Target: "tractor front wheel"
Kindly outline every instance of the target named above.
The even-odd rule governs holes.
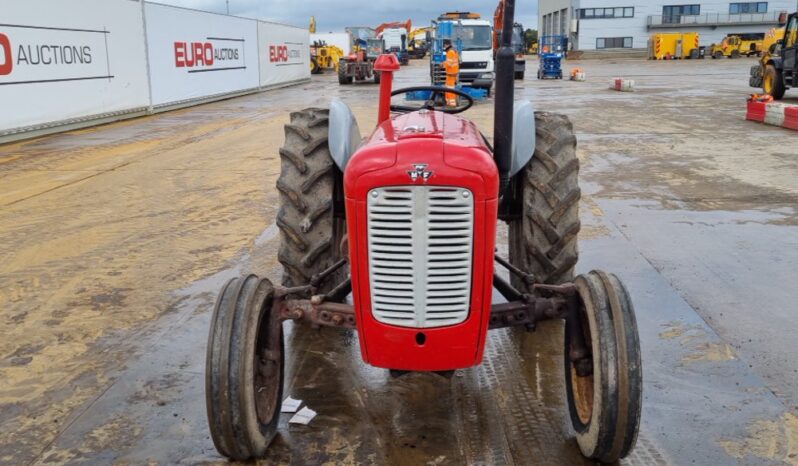
[[[605,463],[615,463],[618,459],[626,457],[635,445],[639,429],[642,400],[642,377],[639,338],[633,307],[627,290],[616,276],[598,271],[594,271],[575,279],[580,304],[577,317],[587,352],[586,360],[576,363],[572,362],[570,356],[572,349],[571,331],[579,335],[566,320],[565,343],[565,378],[570,418],[577,437],[577,442],[584,456]]]
[[[536,145],[534,155],[523,171],[516,176],[521,202],[520,218],[509,222],[509,260],[523,271],[533,274],[537,283],[556,284],[572,281],[578,257],[577,241],[580,228],[578,206],[581,194],[578,184],[579,163],[576,154],[576,140],[571,122],[565,115],[542,112],[535,112]],[[531,285],[514,275],[511,280],[514,287],[528,293],[533,293]]]
[[[340,85],[348,85],[353,83],[353,77],[347,74],[347,65],[345,61],[341,60],[338,67],[338,80]]]
[[[212,440],[218,451],[232,460],[241,461],[262,457],[276,434],[281,404],[284,373],[284,360],[282,323],[272,311],[274,288],[268,279],[250,275],[243,278],[232,279],[223,288],[217,300],[213,314],[207,350],[206,371],[206,408]]]
[[[311,69],[311,74],[320,74],[322,71],[316,58],[315,57],[311,57],[310,67]]]
[[[342,175],[332,158],[328,143],[329,121],[329,109],[312,108],[290,114],[290,123],[285,126],[285,144],[280,150],[281,172],[277,182],[277,188],[280,194],[280,206],[276,222],[281,234],[278,258],[284,269],[282,283],[285,287],[295,287],[309,284],[312,277],[327,269],[345,256],[341,249],[341,243],[346,233],[345,218],[334,215],[335,198],[342,198]],[[322,294],[329,291],[345,279],[348,274],[348,265],[344,265],[322,283],[318,290]]]

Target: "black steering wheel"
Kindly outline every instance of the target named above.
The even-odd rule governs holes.
[[[391,105],[390,110],[394,112],[406,113],[424,109],[431,110],[436,110],[450,114],[458,114],[466,111],[472,107],[474,103],[474,98],[467,93],[459,89],[440,86],[421,86],[419,87],[411,87],[394,90],[391,95],[392,97],[397,95],[421,91],[431,91],[432,93],[429,99],[425,101],[423,105],[417,106]],[[446,107],[444,94],[452,93],[464,98],[466,102],[456,107]]]

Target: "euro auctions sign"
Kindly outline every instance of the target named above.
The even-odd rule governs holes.
[[[114,77],[108,58],[108,36],[112,33],[105,29],[92,29],[29,25],[3,24],[0,28],[0,85],[24,85],[71,81],[94,80],[102,79],[109,80]]]
[[[300,48],[304,44],[284,43],[286,44],[274,45],[269,45],[269,62],[279,65],[300,65],[304,64]]]
[[[174,51],[175,67],[180,68],[185,68],[188,73],[219,71],[238,70],[246,68],[246,60],[245,39],[208,37],[200,41],[174,41]]]
[[[258,39],[260,43],[259,51],[260,83],[262,87],[269,87],[309,79],[310,75],[310,48],[309,43],[310,35],[306,29],[271,23],[259,22],[258,27]]]
[[[11,52],[11,44],[9,39],[7,35],[0,33],[0,57],[3,59],[0,63],[0,76],[5,75],[9,75],[13,69],[13,60]]]

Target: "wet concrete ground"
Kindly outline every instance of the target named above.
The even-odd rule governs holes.
[[[308,84],[151,117],[0,147],[0,417],[0,464],[120,463],[189,464],[222,462],[208,437],[204,405],[204,356],[211,306],[222,282],[250,270],[278,280],[275,180],[279,170],[277,151],[290,110],[323,105],[334,95],[352,104],[364,131],[375,123],[375,86],[339,87],[331,73]],[[798,464],[798,343],[794,321],[798,256],[798,151],[795,133],[743,121],[748,59],[694,62],[625,61],[569,63],[587,70],[588,83],[526,80],[516,92],[540,108],[570,115],[579,137],[583,192],[580,272],[599,267],[620,274],[633,294],[640,326],[645,377],[643,427],[637,450],[623,464]],[[458,372],[451,380],[417,373],[397,379],[361,363],[356,334],[336,330],[312,331],[286,323],[288,362],[286,392],[320,413],[308,427],[280,423],[280,433],[264,464],[584,464],[568,431],[563,392],[561,327],[546,324],[535,333],[492,331],[483,366]],[[606,90],[608,79],[620,75],[637,80],[638,91],[627,95]],[[400,71],[399,85],[423,84],[427,69],[420,62]],[[490,135],[492,106],[483,103],[468,113]]]

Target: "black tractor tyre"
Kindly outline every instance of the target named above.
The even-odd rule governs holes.
[[[277,218],[277,225],[280,231],[280,242],[278,259],[283,266],[282,284],[287,287],[308,285],[312,277],[325,270],[344,257],[340,247],[346,231],[345,219],[334,216],[334,200],[336,193],[342,192],[340,171],[333,161],[328,145],[329,109],[310,108],[291,114],[289,124],[285,125],[285,145],[280,148],[281,172],[277,182],[277,188],[280,194],[280,206]],[[317,291],[325,294],[348,277],[348,265],[344,265],[322,283]]]
[[[734,59],[740,58],[741,56],[741,52],[738,50],[733,50],[731,53],[729,58]]]
[[[565,115],[543,112],[535,112],[536,144],[534,156],[523,170],[517,175],[515,181],[521,197],[521,216],[509,223],[509,256],[512,264],[534,276],[537,283],[556,284],[572,281],[578,257],[578,236],[580,225],[578,209],[581,193],[578,183],[579,162],[576,153],[576,140],[570,120]],[[512,285],[521,292],[533,293],[532,286],[513,274]]]
[[[322,71],[315,57],[311,57],[311,74],[320,74],[323,72]]]
[[[347,63],[342,59],[339,63],[338,72],[338,80],[340,85],[347,85],[352,84],[353,80],[352,76],[347,75]]]
[[[713,53],[712,58],[715,59],[720,59],[724,56],[722,52],[718,51],[717,51]]]
[[[211,322],[206,359],[206,405],[209,427],[214,445],[221,454],[233,460],[242,461],[263,456],[276,434],[279,420],[284,378],[284,348],[282,323],[273,312],[274,287],[268,279],[249,275],[228,281],[217,298]]]
[[[643,382],[639,337],[634,310],[628,291],[616,276],[599,271],[593,271],[576,278],[575,282],[580,300],[579,319],[590,359],[587,371],[581,373],[570,359],[571,345],[570,324],[566,323],[564,356],[566,389],[570,419],[582,454],[590,459],[612,464],[628,455],[634,447],[638,434],[641,414]]]
[[[763,78],[763,91],[772,96],[774,100],[780,100],[784,97],[786,90],[781,72],[772,64],[768,64],[765,68]]]

